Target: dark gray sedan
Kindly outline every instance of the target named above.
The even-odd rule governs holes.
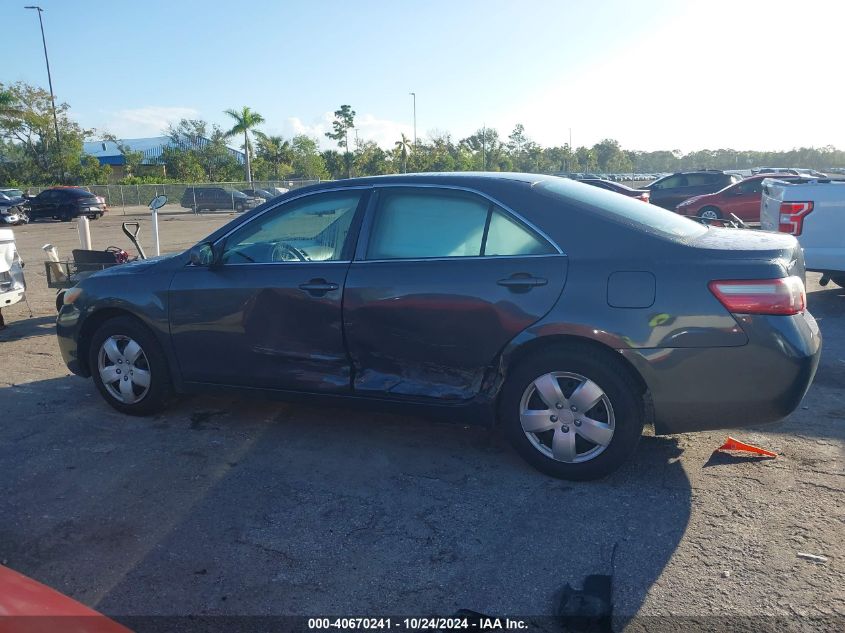
[[[780,419],[796,408],[814,378],[822,342],[815,320],[805,309],[803,253],[792,236],[706,226],[651,205],[577,182],[532,174],[422,174],[335,181],[293,191],[240,216],[185,253],[114,267],[89,277],[67,293],[58,318],[58,343],[71,372],[92,377],[107,403],[129,414],[151,414],[177,393],[226,389],[335,403],[406,407],[462,422],[498,423],[526,460],[545,473],[561,478],[590,479],[612,472],[633,452],[646,421],[662,434],[764,423]]]

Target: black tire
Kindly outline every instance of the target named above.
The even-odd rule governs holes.
[[[167,360],[157,340],[151,331],[135,318],[128,316],[110,318],[100,326],[93,335],[88,352],[88,364],[94,382],[104,399],[115,409],[126,414],[143,416],[156,413],[166,406],[173,392]],[[98,361],[100,350],[106,340],[113,336],[126,337],[136,341],[143,351],[146,360],[145,364],[150,374],[150,381],[148,389],[138,401],[130,404],[120,401],[112,394],[104,383],[98,370]]]
[[[618,469],[634,451],[639,441],[644,425],[644,407],[641,388],[620,360],[613,359],[612,352],[597,353],[593,348],[577,347],[551,349],[532,356],[521,362],[510,373],[502,389],[499,401],[499,420],[505,434],[518,453],[530,464],[540,471],[555,478],[571,480],[591,480],[603,477]],[[520,409],[523,395],[536,379],[552,372],[567,372],[579,375],[597,384],[605,394],[612,408],[614,423],[612,438],[603,450],[589,460],[578,463],[570,463],[559,461],[545,454],[533,444],[521,426]],[[569,414],[568,407],[564,406],[561,415]]]
[[[831,280],[836,284],[842,288],[845,288],[845,275],[837,275],[835,276],[831,276]]]
[[[240,203],[235,203],[234,208],[235,212],[242,212],[245,208],[244,204],[239,202]]]
[[[66,290],[60,290],[57,294],[55,300],[57,313],[60,311],[64,303],[64,298]]]
[[[714,213],[716,217],[715,219],[722,219],[723,215],[720,209],[714,206],[706,206],[701,208],[698,213],[698,217],[702,218],[706,217],[705,213],[706,214],[710,212]]]

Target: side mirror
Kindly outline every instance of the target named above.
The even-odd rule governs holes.
[[[156,196],[150,203],[148,207],[152,210],[156,210],[162,207],[166,204],[168,200],[167,196],[163,195]]]
[[[216,262],[216,255],[212,243],[207,242],[193,246],[190,251],[190,262],[193,266],[206,267],[212,267]]]

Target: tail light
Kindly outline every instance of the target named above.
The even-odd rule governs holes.
[[[806,297],[804,283],[798,275],[784,278],[753,280],[727,280],[711,281],[708,285],[710,290],[730,313],[744,314],[793,315],[804,311],[806,306]]]
[[[796,236],[800,236],[802,232],[804,219],[813,209],[813,202],[782,202],[779,211],[779,222],[778,231],[791,234]]]

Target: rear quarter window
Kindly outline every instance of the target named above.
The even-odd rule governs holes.
[[[588,205],[595,214],[608,220],[650,232],[656,232],[668,237],[687,239],[692,239],[705,233],[709,230],[701,224],[655,205],[595,187],[580,185],[564,180],[544,180],[534,185],[538,191],[566,203],[576,202]]]

